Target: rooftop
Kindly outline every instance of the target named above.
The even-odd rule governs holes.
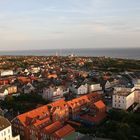
[[[0,131],[10,126],[11,125],[9,121],[5,118],[1,116],[0,117]]]
[[[59,138],[62,138],[72,133],[73,132],[75,132],[75,129],[68,124],[66,125],[62,128],[55,132],[53,135]]]
[[[129,88],[118,87],[116,88],[115,89],[113,94],[115,95],[124,96],[129,96],[127,95],[131,94],[131,89]]]

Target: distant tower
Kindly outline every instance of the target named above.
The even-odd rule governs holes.
[[[58,56],[58,52],[56,52],[55,56]]]

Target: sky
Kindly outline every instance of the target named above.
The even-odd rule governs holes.
[[[37,49],[76,48],[140,48],[140,0],[0,0],[0,51],[5,50],[32,50]]]

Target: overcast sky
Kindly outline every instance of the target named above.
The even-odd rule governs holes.
[[[123,48],[127,48],[140,47],[140,0],[0,0],[0,50],[12,50],[35,49],[72,48]]]

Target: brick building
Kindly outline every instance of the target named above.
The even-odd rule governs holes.
[[[74,137],[75,133],[74,134],[75,130],[68,122],[70,120],[74,120],[79,117],[83,116],[86,112],[91,112],[90,109],[92,105],[93,104],[94,104],[93,109],[94,107],[93,112],[97,114],[102,113],[101,115],[105,114],[106,109],[104,108],[105,106],[103,102],[98,100],[102,99],[101,98],[99,94],[91,93],[92,94],[85,95],[67,102],[63,99],[59,100],[43,106],[26,113],[20,115],[15,118],[12,122],[13,126],[13,130],[17,133],[20,134],[22,139],[27,140],[66,140],[69,136],[75,139]],[[97,100],[98,101],[100,102],[98,104]]]

